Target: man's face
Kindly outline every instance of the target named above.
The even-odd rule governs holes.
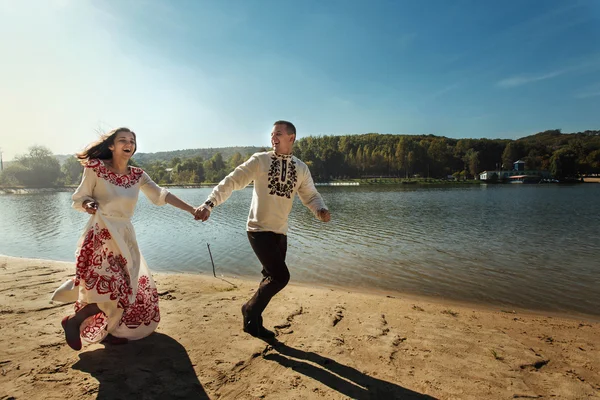
[[[271,143],[274,151],[279,154],[291,154],[295,138],[295,134],[288,134],[286,127],[286,125],[276,124],[278,125],[274,125],[271,134]]]

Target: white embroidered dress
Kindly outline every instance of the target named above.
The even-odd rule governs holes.
[[[134,340],[149,336],[156,328],[160,320],[157,289],[147,265],[139,250],[133,226],[131,222],[140,189],[155,204],[164,206],[168,190],[159,187],[141,168],[131,167],[129,174],[122,175],[109,171],[101,160],[93,159],[86,163],[81,184],[72,196],[74,208],[84,212],[83,201],[92,200],[98,204],[98,211],[91,216],[79,241],[76,254],[76,274],[70,284],[64,285],[55,292],[52,300],[65,301],[75,301],[75,312],[88,304],[96,303],[102,312],[87,319],[81,326],[81,338],[90,343],[102,341],[109,332],[113,336]]]

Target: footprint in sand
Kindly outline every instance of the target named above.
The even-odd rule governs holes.
[[[391,344],[391,349],[389,357],[389,361],[393,363],[396,359],[396,355],[400,350],[400,344],[407,340],[407,338],[396,334]]]
[[[303,308],[301,305],[299,308],[287,316],[286,321],[286,322],[273,326],[278,334],[289,334],[293,333],[293,329],[292,331],[291,326],[294,318],[299,315],[303,314]]]
[[[170,290],[165,291],[157,294],[161,300],[172,300],[176,299],[176,297],[172,295]]]
[[[379,326],[376,328],[376,334],[372,335],[367,335],[367,339],[370,340],[377,339],[383,336],[385,336],[390,332],[390,328],[386,326],[388,325],[388,323],[386,319],[384,314],[381,314],[379,322]]]
[[[387,326],[388,324],[384,314],[381,314],[381,325],[380,329],[381,331],[379,336],[384,336],[388,334],[390,330]]]
[[[332,326],[336,326],[344,317],[343,311],[344,313],[345,309],[342,305],[336,305],[332,318]]]

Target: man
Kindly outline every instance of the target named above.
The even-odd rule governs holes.
[[[196,217],[204,222],[208,219],[213,208],[225,202],[230,196],[233,190],[243,189],[250,183],[254,181],[253,195],[247,223],[247,233],[251,246],[263,267],[262,271],[263,277],[258,289],[252,298],[242,306],[243,330],[253,336],[265,339],[272,339],[276,335],[262,325],[262,314],[272,297],[284,288],[291,278],[286,263],[288,216],[292,208],[294,198],[297,193],[304,205],[308,207],[318,219],[324,222],[330,221],[330,214],[321,196],[316,190],[309,170],[306,164],[291,154],[296,136],[295,126],[291,122],[279,120],[274,123],[271,135],[272,151],[254,154],[249,160],[239,166],[215,187],[205,203],[197,209]]]

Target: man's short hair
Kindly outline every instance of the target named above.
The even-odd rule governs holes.
[[[289,134],[296,134],[296,130],[295,126],[291,122],[283,120],[278,120],[272,125],[285,125],[286,127],[286,132]]]

